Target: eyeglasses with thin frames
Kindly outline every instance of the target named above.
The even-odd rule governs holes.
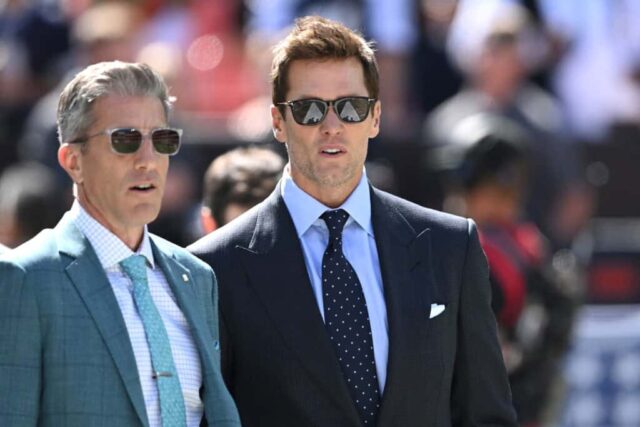
[[[181,138],[183,129],[164,127],[152,129],[149,133],[145,133],[136,128],[112,128],[81,138],[76,139],[68,142],[73,144],[86,142],[90,139],[102,135],[108,135],[110,138],[110,143],[112,151],[117,154],[132,154],[138,151],[145,137],[150,137],[153,146],[156,153],[164,155],[172,156],[178,153],[181,145]]]

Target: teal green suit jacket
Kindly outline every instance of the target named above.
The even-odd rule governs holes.
[[[124,320],[108,279],[91,245],[66,215],[53,230],[46,230],[20,247],[0,257],[0,426],[149,426],[135,359]],[[179,305],[190,325],[195,343],[199,350],[203,381],[201,396],[204,406],[204,426],[240,426],[236,407],[222,380],[218,339],[217,285],[212,269],[184,250],[156,236],[151,236],[154,258],[163,271]]]

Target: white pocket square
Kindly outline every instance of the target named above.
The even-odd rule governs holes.
[[[437,304],[433,303],[435,304],[431,304],[431,306],[429,318],[431,319],[439,315],[445,311],[445,305],[443,304]]]

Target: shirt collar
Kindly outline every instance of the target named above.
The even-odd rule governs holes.
[[[75,200],[70,211],[71,218],[79,229],[90,242],[100,261],[103,268],[106,269],[112,268],[128,257],[135,254],[144,256],[151,268],[155,268],[153,253],[147,228],[145,224],[141,245],[135,253],[119,238],[96,220]]]
[[[302,190],[294,181],[289,172],[289,165],[287,165],[284,170],[282,178],[281,194],[292,217],[298,236],[301,237],[320,217],[325,211],[333,209],[326,206]],[[371,236],[373,235],[373,229],[371,221],[371,205],[368,181],[366,175],[366,170],[363,169],[363,174],[358,184],[354,190],[339,208],[344,210],[348,213],[350,217],[349,221],[354,221]]]

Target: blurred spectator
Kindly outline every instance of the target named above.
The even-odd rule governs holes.
[[[415,0],[273,0],[269,1],[245,0],[249,13],[248,28],[251,33],[257,35],[250,39],[262,47],[254,50],[263,51],[269,49],[280,36],[280,32],[293,23],[294,18],[309,15],[317,15],[336,20],[365,34],[366,38],[374,40],[377,50],[376,54],[380,71],[380,97],[385,107],[385,120],[380,134],[393,136],[396,140],[411,136],[414,120],[418,119],[408,107],[408,91],[410,55],[417,38],[417,24],[415,14]]]
[[[0,241],[10,247],[15,247],[34,236],[43,229],[53,227],[58,221],[66,209],[70,206],[71,192],[65,195],[60,192],[56,184],[54,172],[45,166],[35,163],[18,163],[7,168],[0,177]]]
[[[0,171],[17,158],[17,142],[23,129],[26,118],[34,102],[55,84],[56,79],[60,77],[60,62],[69,47],[68,25],[59,7],[57,2],[38,0],[0,0],[0,148],[3,154],[0,158]]]
[[[495,115],[481,114],[464,119],[452,131],[455,141],[442,154],[450,170],[449,181],[449,196],[457,200],[445,204],[457,213],[473,218],[478,224],[481,243],[489,261],[493,298],[492,304],[498,321],[503,354],[509,375],[515,407],[521,424],[528,427],[539,426],[550,417],[549,411],[554,400],[562,361],[567,349],[579,295],[575,265],[566,260],[572,256],[564,252],[558,255],[565,263],[554,263],[543,235],[534,224],[521,220],[523,197],[530,165],[527,134],[514,123]]]
[[[263,200],[273,191],[282,173],[284,166],[283,158],[271,150],[256,147],[236,148],[216,158],[210,165],[204,177],[204,188],[201,212],[201,219],[203,230],[207,234],[224,225]]]
[[[560,43],[564,53],[560,59],[554,77],[554,87],[565,108],[571,130],[578,138],[592,142],[605,141],[611,126],[618,123],[640,124],[640,24],[640,3],[636,0],[592,0],[588,1],[574,0],[539,0],[539,7],[546,26]]]
[[[420,33],[413,51],[411,61],[411,74],[409,100],[411,106],[419,111],[422,117],[459,91],[463,80],[459,70],[455,67],[446,51],[446,40],[457,8],[458,0],[419,0]]]
[[[426,141],[437,146],[450,143],[450,130],[464,118],[482,112],[491,112],[513,120],[530,133],[532,162],[531,167],[532,176],[526,195],[526,213],[551,239],[554,246],[568,246],[589,217],[591,204],[590,196],[582,180],[582,168],[576,145],[570,143],[564,136],[562,114],[557,104],[550,95],[528,81],[528,76],[541,56],[540,41],[525,9],[517,4],[500,0],[477,2],[461,0],[451,30],[448,42],[450,53],[466,76],[467,84],[460,92],[437,108],[427,119],[424,130]]]

